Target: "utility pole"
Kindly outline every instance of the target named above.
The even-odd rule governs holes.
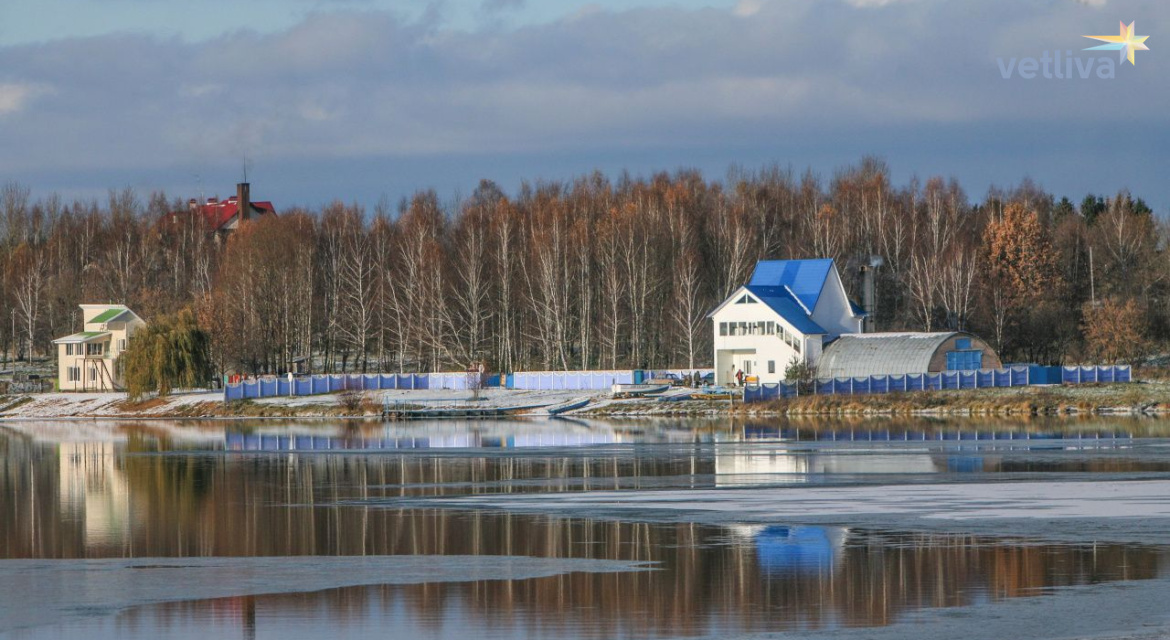
[[[1089,248],[1090,268],[1091,301],[1094,306],[1096,302],[1095,295],[1094,261],[1093,258],[1093,249],[1091,245]]]

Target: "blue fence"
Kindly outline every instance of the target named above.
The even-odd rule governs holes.
[[[1066,384],[1095,383],[1100,382],[1132,382],[1132,369],[1127,366],[1072,366],[1063,368],[1061,372],[1062,376],[1061,381]]]
[[[291,382],[286,378],[268,377],[225,386],[224,394],[225,401],[284,396],[305,396],[332,393],[345,390],[393,390],[440,389],[467,390],[469,381],[467,373],[430,373],[426,374],[374,374],[324,375],[294,378]],[[500,375],[488,377],[484,387],[500,386]]]
[[[1045,367],[1030,365],[995,370],[961,371],[937,373],[819,379],[812,382],[813,393],[819,395],[855,395],[934,390],[969,389],[1054,384],[1074,384],[1098,382],[1131,382],[1132,373],[1130,366]],[[750,403],[798,396],[796,386],[785,383],[749,385],[744,390],[744,403]]]

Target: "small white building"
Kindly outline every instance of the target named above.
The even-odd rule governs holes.
[[[739,288],[709,315],[713,319],[716,384],[734,383],[739,371],[761,383],[775,383],[783,380],[785,369],[795,357],[815,367],[821,355],[824,343],[845,334],[861,333],[866,314],[849,300],[833,260],[829,259],[759,261],[748,284]]]
[[[58,389],[64,391],[109,391],[122,389],[122,381],[116,366],[116,360],[125,351],[132,335],[146,323],[134,312],[121,305],[82,304],[84,331],[54,341],[58,348]]]

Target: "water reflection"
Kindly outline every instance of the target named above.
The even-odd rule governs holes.
[[[418,547],[402,546],[399,551],[422,553],[523,553],[561,556],[647,559],[660,563],[660,571],[599,574],[576,573],[547,578],[334,589],[318,593],[276,595],[159,605],[135,610],[119,618],[118,635],[146,636],[188,627],[246,636],[249,631],[315,633],[372,636],[393,628],[399,635],[453,636],[457,630],[510,638],[558,636],[563,638],[668,637],[887,625],[918,609],[958,606],[1042,594],[1063,586],[1164,576],[1165,555],[1153,549],[1106,546],[1049,546],[962,536],[878,533],[837,528],[772,526],[752,528],[682,525],[649,525],[488,517],[432,514],[419,520],[400,523]],[[461,529],[467,537],[446,538],[449,528]],[[427,534],[438,534],[444,541],[428,545]]]
[[[264,437],[327,438],[352,442],[407,437],[390,426],[351,428],[294,426],[291,433],[266,433],[271,426],[225,429],[222,425],[186,432],[168,425],[124,425],[113,439],[45,442],[25,435],[0,435],[0,558],[493,555],[647,561],[657,563],[657,571],[598,574],[575,573],[548,578],[339,589],[316,593],[183,602],[182,585],[174,585],[177,603],[136,609],[103,621],[96,636],[214,635],[265,632],[384,634],[389,624],[408,635],[458,635],[486,630],[500,637],[560,635],[565,637],[674,636],[885,625],[914,610],[968,604],[1047,592],[1055,587],[1165,576],[1166,556],[1158,547],[1047,545],[1033,541],[817,526],[658,524],[413,508],[383,508],[375,504],[388,496],[453,495],[488,492],[690,487],[844,478],[981,473],[1170,472],[1166,448],[1127,438],[890,441],[883,439],[845,442],[728,430],[684,437],[652,435],[661,444],[628,443],[638,428],[613,425],[602,443],[527,441],[516,434],[542,437],[540,429],[518,426],[507,441],[504,425],[479,427],[478,437],[451,448],[370,451],[366,446],[304,451],[263,448]],[[447,425],[447,431],[419,429],[412,437],[464,438],[467,425]],[[232,443],[257,442],[257,450],[234,451]]]
[[[881,483],[961,478],[974,473],[1075,475],[1083,473],[1162,474],[1170,471],[1170,449],[1132,440],[1053,441],[1058,447],[1034,446],[1026,442],[936,443],[708,442],[653,445],[607,445],[501,450],[341,452],[232,452],[222,449],[223,438],[199,441],[212,451],[192,450],[154,427],[149,431],[126,430],[123,441],[42,443],[19,436],[0,436],[0,556],[12,558],[148,555],[240,555],[401,553],[398,549],[356,543],[338,530],[405,527],[361,505],[364,501],[391,498],[502,493],[714,487],[795,483]]]

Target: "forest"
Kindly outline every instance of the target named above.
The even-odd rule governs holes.
[[[445,199],[425,189],[393,206],[385,199],[371,210],[340,200],[318,209],[282,206],[279,193],[267,193],[279,214],[246,221],[227,237],[212,233],[199,215],[167,216],[187,209],[185,198],[112,189],[105,201],[68,201],[9,182],[0,191],[0,268],[3,274],[1,347],[14,358],[51,357],[51,340],[81,329],[78,303],[123,303],[146,319],[187,309],[212,336],[212,356],[222,373],[282,373],[298,362],[313,371],[459,371],[479,360],[500,371],[710,366],[712,333],[707,314],[746,279],[758,259],[829,257],[836,261],[851,297],[860,300],[859,267],[878,255],[877,330],[968,330],[989,339],[1008,363],[1140,362],[1160,352],[1170,334],[1170,263],[1164,250],[1170,228],[1140,199],[1126,192],[1059,199],[1028,180],[972,198],[956,179],[935,177],[894,185],[882,159],[866,158],[827,177],[775,166],[756,170],[733,168],[717,181],[690,169],[639,177],[593,174],[562,182],[523,183],[511,194],[485,180],[468,197]]]

